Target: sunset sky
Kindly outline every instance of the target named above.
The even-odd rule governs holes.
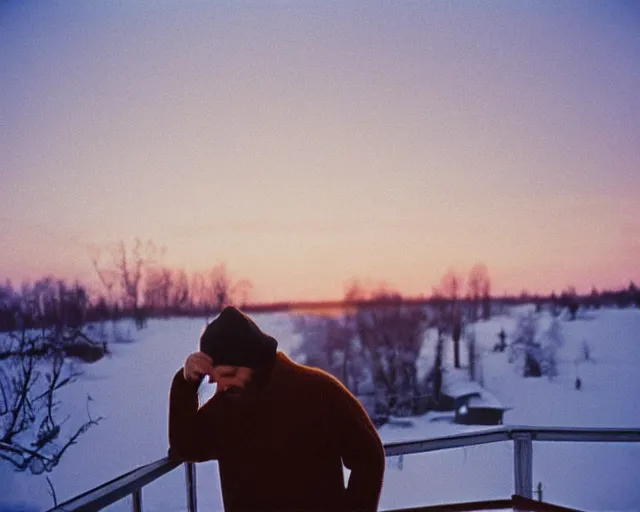
[[[575,285],[578,291],[640,283],[640,5],[631,1],[346,2],[342,1],[0,1],[0,278],[18,282],[51,273],[67,278],[95,279],[86,246],[139,237],[167,247],[166,263],[195,272],[224,262],[232,276],[252,280],[255,300],[337,299],[351,278],[384,282],[408,295],[429,294],[449,268],[465,276],[476,261],[487,265],[495,293],[547,292]]]

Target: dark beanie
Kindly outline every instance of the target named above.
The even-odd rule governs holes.
[[[234,307],[228,306],[207,326],[200,340],[200,350],[212,358],[214,366],[222,365],[241,366],[259,370],[268,364],[274,358],[277,348],[277,340],[263,332],[249,317]]]

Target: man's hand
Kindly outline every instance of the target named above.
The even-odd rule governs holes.
[[[185,362],[183,371],[184,377],[187,381],[198,383],[203,376],[209,376],[209,382],[214,382],[213,363],[211,358],[206,354],[202,352],[195,352],[188,356]]]

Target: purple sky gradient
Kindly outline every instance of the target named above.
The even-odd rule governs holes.
[[[1,2],[0,11],[0,275],[16,282],[50,272],[70,278],[94,279],[86,245],[139,237],[168,246],[167,264],[200,271],[224,261],[233,276],[251,279],[258,300],[339,298],[350,278],[384,281],[407,294],[428,294],[450,267],[465,275],[476,261],[487,264],[497,292],[542,291],[623,286],[640,277],[640,8],[632,2],[326,2],[154,2]]]

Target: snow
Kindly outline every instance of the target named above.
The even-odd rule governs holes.
[[[91,415],[104,417],[98,426],[91,428],[67,454],[49,477],[61,502],[141,465],[167,455],[168,390],[171,379],[188,354],[195,350],[205,319],[151,320],[147,328],[134,334],[135,343],[111,345],[112,356],[84,367],[84,374],[77,383],[61,392],[64,410],[79,424],[86,418],[86,395],[91,395]],[[640,428],[640,309],[612,310],[606,309],[579,316],[575,321],[561,320],[564,342],[560,349],[557,378],[521,378],[515,364],[508,363],[508,354],[491,351],[501,327],[510,336],[518,320],[513,313],[474,325],[483,381],[488,394],[510,409],[505,412],[504,424],[577,427],[617,427]],[[381,504],[381,510],[441,503],[506,498],[513,493],[513,443],[505,442],[388,458]],[[535,443],[534,448],[534,488],[541,481],[544,501],[590,510],[627,511],[640,509],[640,488],[637,476],[640,469],[640,445],[619,443]],[[0,463],[0,510],[45,510],[53,505],[45,477],[16,473],[5,463]],[[393,421],[378,430],[384,442],[414,440],[488,428],[452,424],[448,413],[429,413],[424,416]],[[185,511],[184,471],[179,468],[143,488],[144,511]],[[290,315],[279,313],[252,316],[259,325],[279,340],[280,349],[290,355],[299,342]],[[198,464],[197,468],[199,510],[222,510],[216,462]],[[430,332],[425,341],[423,368],[432,363],[436,339]],[[585,342],[589,345],[592,362],[580,362]],[[453,360],[451,343],[446,343],[445,362],[450,368]],[[127,498],[107,510],[131,510]],[[540,329],[551,324],[548,315],[541,315]],[[578,391],[573,385],[578,374],[582,380],[582,389]],[[461,344],[462,361],[466,364],[466,344]],[[457,382],[464,381],[460,370]]]
[[[459,398],[481,393],[483,389],[478,382],[469,380],[467,373],[464,371],[454,370],[450,370],[443,372],[443,377],[442,392],[447,395],[453,398]]]
[[[492,393],[484,391],[480,396],[473,396],[468,400],[467,404],[471,407],[482,407],[486,408],[507,410],[497,398]]]

